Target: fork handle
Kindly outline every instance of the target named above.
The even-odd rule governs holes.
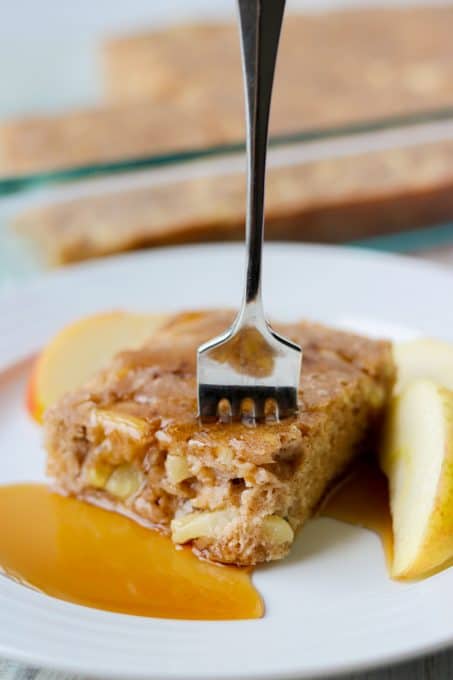
[[[258,302],[261,306],[261,272],[264,220],[264,196],[269,117],[272,90],[278,46],[285,6],[285,0],[238,0],[246,109],[247,162],[248,166],[246,226],[247,267],[244,304]]]

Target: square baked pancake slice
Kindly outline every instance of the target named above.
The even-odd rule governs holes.
[[[315,511],[327,489],[355,457],[372,447],[393,386],[395,372],[390,343],[368,339],[307,322],[275,326],[279,331],[304,347],[304,355],[300,385],[300,413],[296,418],[252,426],[244,424],[200,423],[196,416],[196,350],[199,344],[226,330],[234,317],[227,311],[181,313],[170,318],[141,350],[123,352],[81,389],[66,395],[45,416],[46,445],[48,452],[48,473],[59,491],[127,515],[144,524],[170,534],[175,544],[190,544],[199,555],[217,562],[251,565],[284,557],[288,553],[297,531]]]

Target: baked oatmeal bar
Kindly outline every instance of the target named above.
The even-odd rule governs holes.
[[[304,347],[304,358],[300,386],[300,412],[297,418],[254,426],[242,424],[200,423],[196,417],[196,347],[227,328],[233,319],[229,311],[183,313],[170,318],[142,349],[120,353],[109,366],[78,391],[68,394],[45,415],[45,427],[49,474],[60,491],[122,513],[171,535],[175,544],[190,544],[200,556],[219,562],[246,565],[282,558],[289,550],[296,532],[315,510],[329,485],[355,457],[373,445],[373,435],[381,420],[395,378],[390,343],[375,341],[305,322],[279,326],[278,330]]]

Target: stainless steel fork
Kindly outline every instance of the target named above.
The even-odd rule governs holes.
[[[274,420],[295,414],[298,407],[298,389],[302,356],[301,348],[274,332],[265,320],[261,292],[261,274],[264,216],[264,195],[269,114],[276,58],[285,5],[285,0],[238,0],[246,107],[248,179],[246,226],[246,245],[247,253],[245,287],[241,310],[231,328],[223,335],[201,346],[198,351],[198,396],[199,416],[203,419],[219,418],[223,421],[240,418],[247,420],[265,419]]]

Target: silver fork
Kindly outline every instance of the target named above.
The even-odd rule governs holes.
[[[246,226],[246,245],[247,253],[245,287],[241,309],[231,328],[224,334],[202,345],[198,350],[198,406],[201,419],[219,418],[225,422],[239,418],[252,421],[259,419],[275,420],[295,414],[298,407],[298,389],[302,356],[301,348],[272,331],[264,316],[261,288],[261,274],[264,216],[264,193],[269,112],[276,58],[285,5],[285,0],[238,0],[246,107],[248,179]]]

